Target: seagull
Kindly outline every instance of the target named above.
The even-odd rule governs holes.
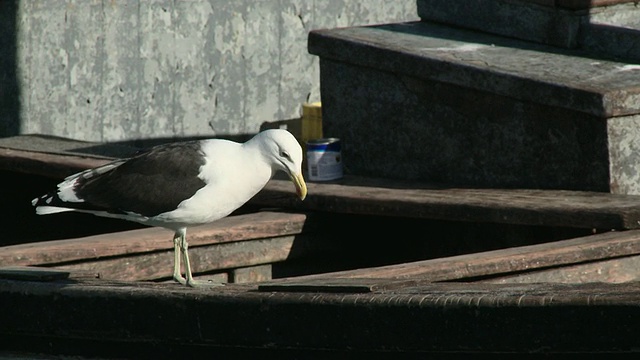
[[[222,139],[211,139],[176,142],[155,146],[130,158],[116,160],[107,164],[71,175],[58,184],[56,190],[32,200],[36,213],[40,215],[72,211],[93,214],[98,216],[128,220],[149,226],[166,228],[173,231],[174,257],[173,278],[181,284],[194,287],[208,284],[193,279],[188,253],[187,228],[212,222],[227,216],[244,204],[260,191],[279,170],[285,172],[293,183],[298,196],[302,201],[306,197],[307,187],[302,174],[303,153],[300,144],[291,133],[283,129],[270,129],[258,133],[251,139],[243,143]],[[184,263],[185,276],[181,271],[181,259]]]

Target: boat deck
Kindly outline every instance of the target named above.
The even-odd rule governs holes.
[[[548,190],[457,188],[403,181],[347,176],[331,183],[309,183],[309,196],[304,202],[297,201],[290,182],[274,178],[244,211],[214,223],[189,230],[190,250],[198,277],[227,285],[201,289],[186,288],[170,281],[173,251],[170,232],[161,229],[139,228],[66,238],[12,243],[0,248],[0,306],[11,311],[0,312],[1,348],[22,352],[126,358],[133,350],[150,355],[277,355],[285,358],[363,355],[394,358],[435,353],[442,355],[583,353],[596,354],[639,352],[640,286],[640,197],[604,193]],[[50,178],[54,182],[70,173],[109,161],[109,156],[87,154],[84,149],[95,149],[97,145],[47,138],[40,143],[32,138],[0,139],[0,171]]]

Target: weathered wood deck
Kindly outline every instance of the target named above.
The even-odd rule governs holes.
[[[319,358],[333,354],[355,356],[374,354],[396,358],[430,353],[468,355],[481,353],[566,354],[586,353],[593,357],[637,352],[640,327],[640,287],[637,282],[621,284],[550,284],[425,283],[378,289],[367,293],[355,291],[328,292],[316,291],[289,292],[284,289],[262,288],[255,285],[228,285],[222,288],[192,289],[173,284],[154,284],[146,282],[113,282],[102,280],[77,279],[52,281],[28,281],[0,280],[0,307],[12,310],[1,312],[2,334],[1,347],[22,350],[120,357],[138,353],[150,358],[155,357],[238,355],[278,355],[282,358]],[[371,280],[355,278],[351,283],[357,288]]]
[[[248,205],[255,210],[188,231],[195,270],[216,280],[235,283],[209,289],[191,289],[169,282],[173,250],[169,231],[147,228],[75,238],[4,246],[0,254],[0,307],[12,310],[0,312],[0,349],[124,358],[133,351],[142,351],[150,357],[214,355],[276,355],[287,358],[365,355],[395,357],[431,354],[463,356],[481,353],[555,354],[584,353],[594,355],[639,353],[640,307],[640,197],[575,191],[500,189],[463,189],[380,179],[348,177],[332,183],[309,183],[309,196],[304,202],[296,201],[290,182],[275,179]],[[64,150],[44,151],[0,144],[0,170],[60,178],[78,170],[104,163],[109,158],[77,153],[63,146],[93,148],[90,144],[74,144],[48,138]],[[298,259],[304,264],[315,253],[317,261],[329,263],[342,254],[347,257],[376,248],[383,254],[411,244],[424,245],[425,254],[417,254],[415,259],[368,266],[336,268],[300,276],[275,278],[270,266]],[[446,256],[428,256],[434,243],[441,247],[461,246],[454,237],[467,234],[475,247],[455,249]],[[482,242],[490,242],[488,234],[529,238],[483,249]],[[494,227],[490,233],[474,234],[479,224]],[[525,233],[541,229],[557,229],[541,233],[548,238]],[[354,229],[339,235],[352,220]],[[336,223],[337,215],[348,220]]]
[[[78,270],[92,271],[104,279],[133,281],[138,280],[158,280],[171,278],[173,266],[173,250],[172,235],[170,231],[158,228],[146,228],[70,239],[12,245],[1,248],[0,257],[0,264],[15,266],[34,265],[52,267],[73,271]],[[190,253],[193,263],[193,271],[200,273],[245,268],[282,261],[312,251],[319,251],[323,245],[312,235],[312,222],[305,222],[307,216],[303,214],[265,211],[254,214],[248,214],[229,217],[208,225],[194,228],[189,231]],[[221,281],[229,281],[226,273],[217,277]],[[293,241],[298,241],[296,251],[292,255]],[[229,276],[240,275],[231,270]],[[302,234],[302,227],[306,227],[306,232]]]

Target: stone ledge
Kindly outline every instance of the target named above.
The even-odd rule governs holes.
[[[602,117],[629,115],[640,113],[640,66],[590,57],[584,51],[563,49],[425,22],[408,22],[396,24],[312,31],[309,36],[309,52],[322,58],[380,70],[386,72],[445,83],[547,105],[554,106]]]
[[[567,48],[580,48],[600,54],[636,60],[640,59],[640,47],[637,42],[640,37],[640,9],[634,2],[626,0],[584,1],[575,0],[567,1],[547,1],[543,0],[529,1],[497,0],[454,0],[450,1],[428,0],[417,0],[418,14],[423,21],[433,21],[499,35]]]

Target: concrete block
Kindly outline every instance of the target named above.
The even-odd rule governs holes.
[[[613,6],[595,8],[590,10],[589,15],[582,18],[581,29],[578,40],[580,47],[595,53],[608,55],[614,57],[630,60],[635,63],[640,62],[640,7],[635,3],[626,3]]]
[[[454,0],[450,1],[436,0],[417,0],[418,13],[422,20],[439,22],[487,32],[512,37],[569,48],[576,46],[576,39],[580,21],[580,17],[573,14],[573,12],[542,5],[534,2],[502,0]]]
[[[439,22],[485,32],[567,48],[579,48],[598,54],[640,61],[640,10],[634,1],[624,0],[582,1],[575,0],[561,1],[527,0],[417,0],[418,13],[422,20]]]
[[[634,169],[640,168],[640,158],[635,150],[640,140],[637,121],[640,110],[640,67],[625,63],[582,57],[582,52],[566,50],[423,22],[315,31],[310,34],[309,51],[320,57],[324,135],[342,139],[342,152],[346,172],[352,174],[418,180],[458,186],[564,189],[640,194],[640,177]]]

